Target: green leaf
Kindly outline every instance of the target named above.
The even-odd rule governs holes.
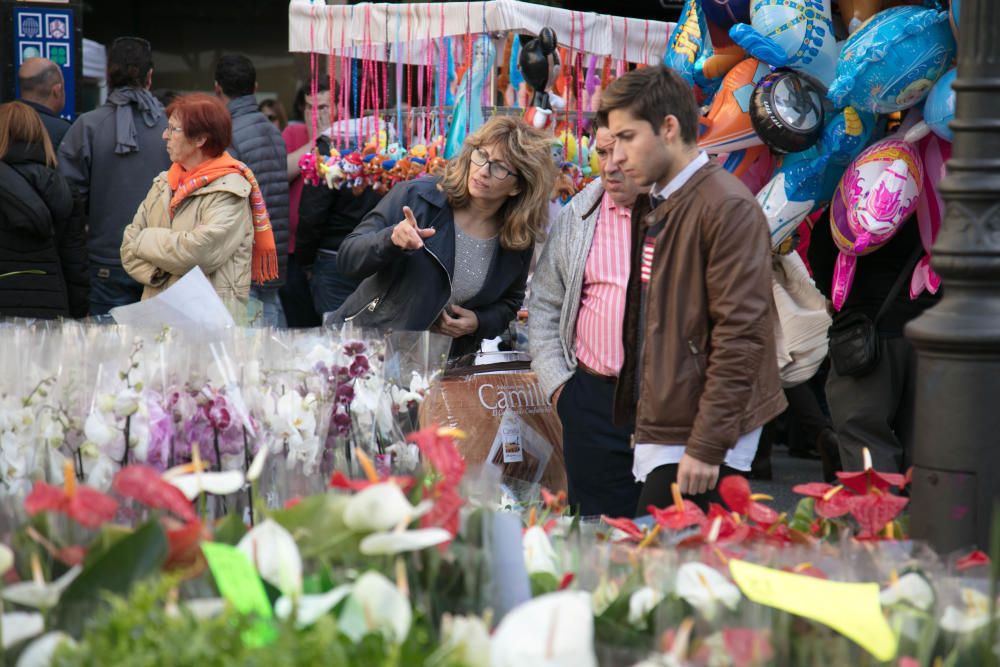
[[[63,630],[75,637],[80,637],[85,620],[91,616],[101,599],[109,594],[126,595],[135,582],[151,574],[159,571],[168,554],[168,545],[165,533],[159,523],[154,520],[142,525],[130,535],[118,541],[106,550],[104,554],[86,567],[80,575],[64,592],[56,610],[55,627]]]
[[[272,512],[271,518],[288,530],[295,539],[303,558],[315,558],[323,556],[334,556],[341,557],[345,554],[358,553],[359,536],[346,527],[343,521],[344,508],[349,500],[347,496],[332,494],[322,494],[306,498],[294,507],[288,509]]]
[[[247,533],[247,529],[241,517],[237,513],[232,512],[219,522],[215,529],[213,537],[213,541],[233,546],[237,545],[242,538]]]
[[[111,524],[105,524],[100,530],[99,534],[95,539],[88,547],[87,553],[84,562],[84,566],[88,567],[101,558],[112,547],[117,543],[131,534],[130,530],[123,526]]]
[[[537,572],[530,575],[530,583],[533,598],[545,594],[554,592],[558,589],[560,582],[553,574],[546,572]]]
[[[799,501],[789,526],[792,529],[808,534],[812,524],[816,518],[815,511],[815,499],[810,497],[805,497]]]

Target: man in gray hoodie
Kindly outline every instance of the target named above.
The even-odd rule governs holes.
[[[263,303],[265,325],[284,327],[286,323],[278,291],[285,283],[287,274],[289,231],[289,183],[287,175],[287,151],[281,133],[259,109],[256,97],[257,77],[254,65],[247,57],[237,54],[223,55],[216,64],[214,92],[227,106],[232,118],[232,145],[227,149],[231,156],[249,166],[258,181],[270,219],[278,254],[279,277],[262,285],[253,285],[251,295]]]
[[[82,114],[68,130],[58,149],[59,170],[79,192],[85,203],[88,231],[88,250],[91,276],[90,315],[104,315],[112,308],[139,301],[144,287],[129,277],[121,266],[120,251],[124,228],[131,223],[155,176],[171,167],[162,136],[167,124],[164,109],[150,91],[153,70],[152,51],[148,41],[135,37],[119,37],[112,43],[108,56],[108,83],[111,91],[105,104],[92,111]]]
[[[583,189],[563,208],[553,226],[531,282],[531,296],[528,304],[532,365],[544,393],[550,398],[563,425],[563,445],[570,505],[585,515],[633,516],[641,488],[635,481],[632,472],[631,428],[615,426],[612,421],[615,381],[624,359],[622,326],[630,266],[631,208],[641,190],[609,161],[615,140],[606,128],[598,129],[595,141],[602,176]]]

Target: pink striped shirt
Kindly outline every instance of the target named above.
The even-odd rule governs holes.
[[[576,326],[576,354],[578,361],[598,373],[610,376],[617,376],[624,362],[624,349],[622,339],[622,323],[624,318],[626,293],[630,267],[631,209],[616,206],[609,195],[604,194],[584,272],[581,299]]]

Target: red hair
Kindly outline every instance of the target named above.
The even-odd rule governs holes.
[[[195,140],[205,136],[206,140],[201,149],[210,158],[219,157],[231,145],[232,133],[232,125],[231,116],[227,108],[218,98],[202,93],[195,93],[177,97],[166,109],[168,118],[177,113],[186,138]]]

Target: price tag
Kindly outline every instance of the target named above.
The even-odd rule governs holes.
[[[833,582],[807,576],[780,571],[734,559],[730,561],[730,571],[734,580],[746,597],[757,603],[778,609],[819,622],[841,633],[869,652],[880,661],[888,661],[894,658],[898,649],[898,640],[882,612],[879,596],[880,589],[877,583],[855,583]]]
[[[221,595],[232,604],[236,610],[243,614],[254,614],[263,619],[272,619],[273,611],[259,575],[245,554],[236,548],[226,544],[206,542],[202,544],[202,550]],[[255,646],[267,645],[276,639],[276,629],[266,620],[262,620],[247,632],[244,640]]]

